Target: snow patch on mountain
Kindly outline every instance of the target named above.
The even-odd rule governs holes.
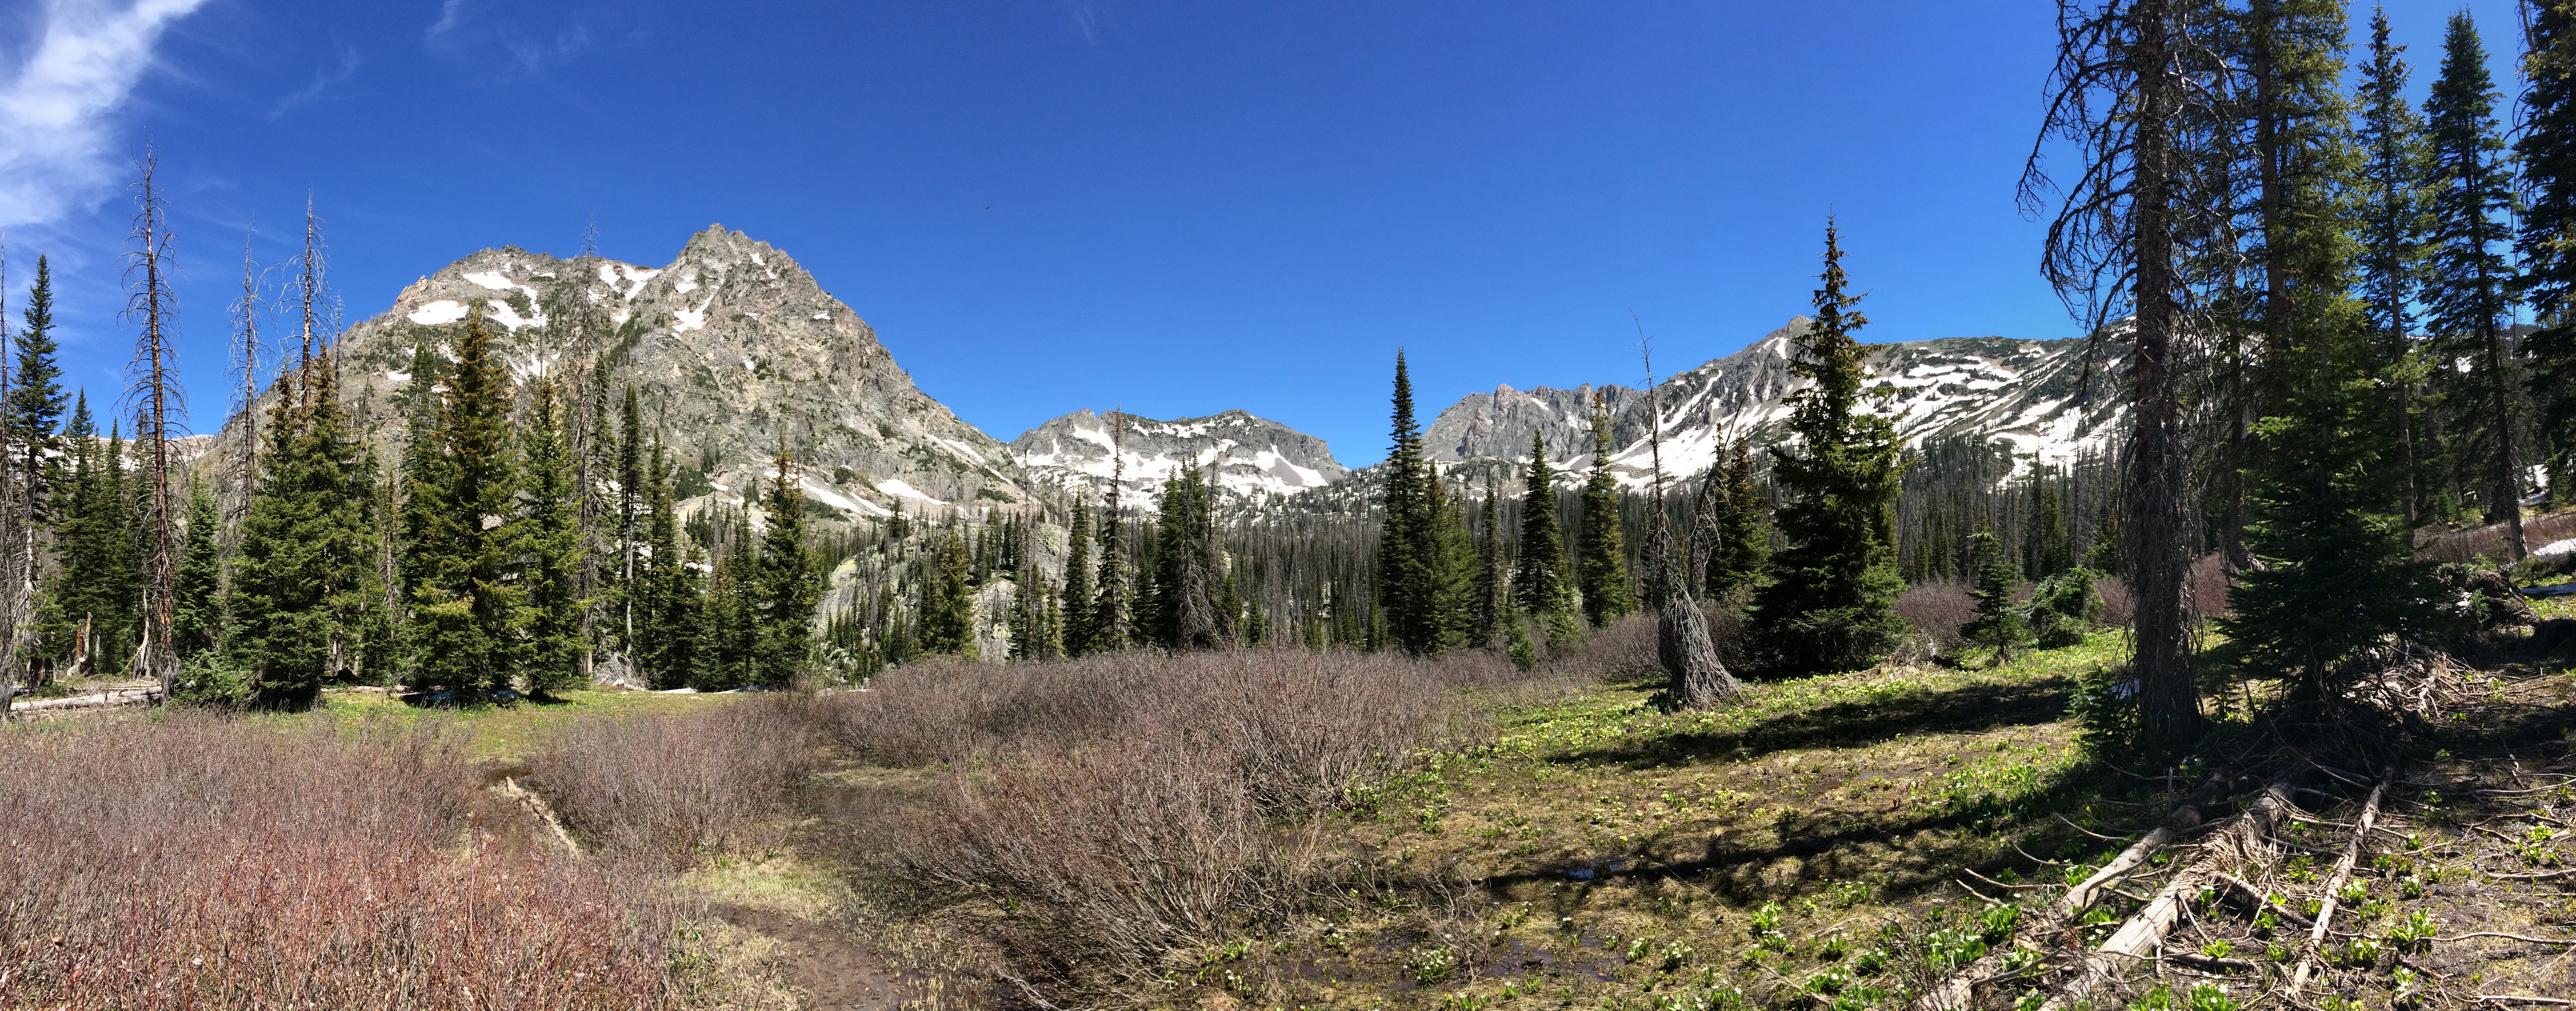
[[[1115,413],[1106,417],[1086,409],[1042,423],[1009,444],[1012,458],[1035,479],[1090,491],[1104,491],[1116,477],[1124,499],[1157,502],[1161,485],[1188,466],[1203,470],[1222,504],[1235,508],[1269,497],[1323,488],[1347,477],[1350,471],[1333,459],[1324,441],[1237,409],[1209,417],[1162,421]]]

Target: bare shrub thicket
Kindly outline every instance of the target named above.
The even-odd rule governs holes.
[[[0,1007],[93,1008],[309,1007],[635,1008],[674,1004],[668,922],[633,891],[595,866],[554,856],[523,838],[515,821],[477,808],[473,777],[458,748],[432,732],[380,725],[280,727],[185,716],[22,727],[0,733],[0,982]]]
[[[1342,804],[1405,765],[1419,750],[1483,739],[1476,695],[1531,691],[1601,675],[1614,666],[1654,663],[1651,618],[1604,630],[1526,673],[1494,651],[1469,651],[1426,663],[1396,655],[1284,650],[1165,654],[1137,651],[1041,665],[917,664],[885,672],[865,692],[833,697],[835,733],[859,752],[895,764],[945,764],[944,779],[932,803],[903,820],[881,851],[910,880],[1015,900],[1003,937],[1032,966],[1084,965],[1107,973],[1109,983],[1142,979],[1163,953],[1305,907],[1349,884],[1299,818]]]
[[[2468,563],[2480,558],[2499,563],[2511,560],[2505,524],[2498,523],[2436,535],[2425,539],[2418,549],[2418,558],[2445,563]],[[2524,524],[2527,549],[2535,551],[2553,542],[2576,537],[2576,511],[2527,517]]]
[[[752,851],[775,842],[776,819],[789,789],[814,769],[814,748],[819,742],[812,700],[799,694],[762,695],[699,713],[635,717],[597,717],[574,722],[555,731],[529,763],[528,785],[548,800],[567,826],[588,846],[612,856],[641,859],[677,869],[709,854]]]
[[[1928,637],[1941,649],[1955,649],[1965,643],[1959,628],[1976,617],[1975,601],[1966,583],[1943,580],[1917,583],[1906,589],[1897,600],[1894,610],[1911,626]]]

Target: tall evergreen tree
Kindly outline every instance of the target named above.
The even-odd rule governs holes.
[[[1765,505],[1757,479],[1749,440],[1739,437],[1730,445],[1722,473],[1725,507],[1720,519],[1717,555],[1707,567],[1707,590],[1710,600],[1725,601],[1737,590],[1755,586],[1769,567],[1770,534]]]
[[[976,657],[973,595],[967,584],[971,563],[963,539],[952,525],[937,541],[932,573],[924,586],[920,620],[919,647],[921,652],[933,655],[961,655],[972,659]]]
[[[2271,370],[2288,378],[2258,430],[2270,465],[2256,486],[2250,547],[2263,564],[2241,573],[2230,597],[2233,613],[2220,619],[2230,645],[2256,668],[2291,675],[2309,692],[2321,688],[2324,672],[2346,656],[2391,634],[2420,636],[2429,630],[2431,598],[2397,512],[2403,493],[2399,468],[2386,466],[2396,449],[2376,377],[2387,347],[2366,302],[2353,297],[2356,278],[2351,220],[2337,203],[2337,185],[2367,163],[2342,142],[2343,117],[2331,113],[2317,118],[2322,136],[2312,147],[2308,187],[2287,196],[2307,213],[2283,216],[2268,239],[2271,255],[2288,279],[2276,308],[2278,330],[2286,337],[2272,349]]]
[[[2470,15],[2465,10],[2450,17],[2440,75],[2426,99],[2427,143],[2433,168],[2431,254],[2421,298],[2445,354],[2472,361],[2463,389],[2469,403],[2459,414],[2468,422],[2487,484],[2487,519],[2507,524],[2508,549],[2514,562],[2527,554],[2521,518],[2520,456],[2514,415],[2519,385],[2506,329],[2513,306],[2510,289],[2515,274],[2504,256],[2516,203],[2494,107],[2497,95],[2486,65],[2486,56]]]
[[[750,580],[758,565],[748,533],[737,529],[726,552],[718,559],[705,599],[702,620],[693,658],[698,666],[692,684],[703,691],[719,691],[755,684],[755,661],[758,629]]]
[[[2023,575],[2030,580],[2043,580],[2073,567],[2069,533],[2064,517],[2058,485],[2051,468],[2035,465],[2029,479],[2030,510],[2023,545],[2024,558]]]
[[[1791,443],[1773,449],[1773,472],[1789,498],[1776,517],[1791,546],[1775,561],[1773,581],[1757,590],[1750,631],[1771,664],[1792,671],[1848,669],[1866,665],[1895,645],[1905,627],[1892,608],[1904,585],[1895,568],[1893,509],[1903,468],[1892,421],[1869,410],[1864,399],[1865,357],[1853,335],[1867,320],[1854,309],[1860,297],[1846,294],[1837,228],[1828,221],[1822,287],[1815,292],[1815,318],[1797,339],[1790,372],[1815,384],[1792,395]]]
[[[782,429],[773,461],[774,473],[764,504],[767,523],[760,552],[755,602],[760,632],[755,669],[761,683],[783,687],[801,681],[812,635],[813,615],[822,598],[823,580],[805,543],[804,493],[792,454],[788,450]]]
[[[655,682],[674,688],[689,683],[700,666],[695,654],[702,640],[702,602],[698,578],[689,566],[676,511],[669,463],[663,445],[657,437],[643,478],[646,482],[645,539],[648,555],[642,578],[646,617],[640,631],[636,659]]]
[[[6,401],[0,404],[0,431],[14,450],[18,484],[33,523],[51,520],[50,504],[59,470],[52,462],[64,450],[60,429],[68,401],[60,384],[59,347],[54,337],[53,296],[48,258],[40,255],[16,340],[16,366],[8,381]]]
[[[1549,462],[1543,432],[1533,431],[1532,460],[1525,481],[1519,549],[1512,578],[1513,598],[1519,609],[1555,626],[1564,625],[1577,609],[1567,553],[1557,507],[1555,473]]]
[[[2410,69],[2400,57],[2405,47],[2390,42],[2390,26],[2384,9],[2374,12],[2369,63],[2362,65],[2358,92],[2360,167],[2351,187],[2356,206],[2359,274],[2357,290],[2376,340],[2375,358],[2395,439],[2403,515],[2411,524],[2420,515],[2422,501],[2415,450],[2415,387],[2420,384],[2423,364],[2414,353],[2412,334],[2426,251],[2428,165],[2423,121],[2405,95]]]
[[[1602,627],[1637,610],[1627,575],[1620,490],[1612,463],[1614,449],[1610,411],[1601,392],[1593,392],[1589,418],[1592,441],[1592,460],[1582,496],[1578,532],[1576,577],[1585,618],[1595,627]]]
[[[437,514],[433,539],[415,539],[407,546],[419,570],[410,585],[412,675],[419,686],[459,692],[507,688],[525,653],[518,647],[525,624],[525,588],[511,578],[521,529],[516,518],[517,460],[509,434],[506,374],[479,305],[469,310],[439,412],[433,486],[412,488]]]
[[[1971,641],[1987,645],[1994,650],[1992,666],[2000,666],[2009,660],[2010,651],[2030,638],[2029,629],[2015,609],[2012,598],[2018,586],[2012,568],[2006,563],[2000,542],[1989,526],[1981,529],[1970,538],[1971,569],[1974,573],[1973,594],[1976,604],[1976,618],[1962,625],[1960,633]]]
[[[1473,597],[1472,629],[1469,645],[1479,647],[1490,646],[1498,639],[1505,624],[1511,621],[1511,575],[1505,555],[1498,488],[1489,474],[1480,510],[1479,527],[1482,533],[1476,544],[1475,589]]]
[[[341,406],[330,354],[305,360],[290,384],[281,384],[271,411],[269,450],[260,470],[264,477],[245,517],[229,602],[230,629],[225,647],[251,670],[258,706],[296,709],[311,705],[327,678],[353,669],[360,635],[352,620],[375,607],[374,474]]]
[[[584,548],[580,539],[575,463],[565,428],[557,380],[541,375],[536,381],[520,436],[520,453],[525,462],[525,512],[519,577],[528,609],[527,677],[530,695],[547,699],[581,684],[580,659],[585,650],[581,632],[579,584]]]
[[[1132,571],[1128,558],[1125,520],[1120,498],[1123,481],[1123,413],[1113,410],[1113,474],[1104,493],[1104,507],[1096,520],[1099,525],[1099,555],[1096,596],[1090,610],[1091,626],[1085,640],[1085,652],[1107,652],[1127,648],[1131,642]]]
[[[1423,451],[1405,355],[1398,351],[1391,411],[1392,445],[1384,469],[1386,482],[1377,563],[1376,602],[1395,644],[1418,656],[1436,655],[1449,645],[1455,633],[1445,614],[1447,559],[1442,541],[1443,507],[1433,465]]]
[[[1221,591],[1221,562],[1214,539],[1212,504],[1203,471],[1185,464],[1166,481],[1156,532],[1155,596],[1145,617],[1153,642],[1168,649],[1206,649],[1224,644],[1231,621],[1223,613],[1218,597]]]
[[[2515,145],[2528,204],[2523,210],[2516,249],[2523,269],[2522,289],[2541,326],[2523,342],[2531,363],[2530,389],[2539,403],[2552,487],[2561,500],[2568,494],[2571,470],[2576,470],[2576,11],[2559,1],[2536,4],[2526,25],[2529,48],[2523,60],[2524,80],[2522,131]]]
[[[188,489],[184,555],[178,577],[174,616],[176,645],[183,660],[203,653],[217,647],[223,627],[222,566],[217,543],[222,520],[214,495],[203,481],[191,478]]]
[[[1084,496],[1077,493],[1073,498],[1068,534],[1068,554],[1061,592],[1061,639],[1064,653],[1069,656],[1080,656],[1090,651],[1093,597],[1090,518]]]

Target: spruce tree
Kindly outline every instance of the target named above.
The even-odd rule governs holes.
[[[639,572],[637,594],[639,619],[634,659],[650,682],[666,689],[689,685],[697,666],[693,653],[698,640],[699,619],[695,580],[685,563],[670,476],[672,471],[662,442],[656,437],[642,473],[644,506],[643,536],[645,553]]]
[[[972,659],[977,657],[974,632],[974,599],[967,584],[971,566],[965,543],[953,525],[939,538],[934,558],[934,568],[923,590],[918,648],[922,653],[934,655],[960,655]]]
[[[1864,400],[1865,356],[1853,335],[1867,320],[1855,308],[1860,296],[1846,295],[1837,228],[1828,221],[1822,287],[1814,293],[1815,317],[1796,341],[1791,373],[1815,384],[1791,396],[1790,443],[1773,448],[1773,473],[1788,499],[1776,519],[1791,546],[1774,561],[1772,581],[1756,591],[1749,631],[1768,664],[1785,671],[1842,670],[1866,666],[1899,642],[1905,625],[1892,608],[1904,585],[1894,566],[1893,508],[1903,469],[1892,421],[1868,410]]]
[[[1543,432],[1533,431],[1532,460],[1525,481],[1519,549],[1512,578],[1512,596],[1519,609],[1555,629],[1573,630],[1572,618],[1577,608],[1562,528],[1558,516],[1554,471],[1549,462]]]
[[[1221,563],[1214,544],[1212,505],[1203,472],[1193,465],[1183,465],[1166,481],[1156,532],[1155,598],[1144,616],[1154,642],[1168,649],[1205,649],[1221,645],[1226,639],[1227,621],[1219,600]]]
[[[801,682],[809,649],[814,611],[822,599],[823,581],[805,544],[804,491],[782,430],[773,460],[774,474],[764,503],[767,525],[762,541],[755,599],[759,632],[755,670],[759,683],[782,687]]]
[[[1720,520],[1718,555],[1708,567],[1707,590],[1710,600],[1724,602],[1737,591],[1757,585],[1769,567],[1770,535],[1763,498],[1756,478],[1754,461],[1748,440],[1738,437],[1727,452],[1723,475],[1725,507]]]
[[[2025,578],[2035,581],[2046,579],[2073,567],[2068,529],[2064,519],[2058,485],[2051,468],[2035,465],[2029,479],[2031,507],[2023,544]]]
[[[693,658],[697,664],[692,685],[702,691],[721,691],[753,684],[757,629],[748,578],[757,567],[748,532],[736,527],[728,548],[717,562],[707,592]]]
[[[1577,586],[1584,615],[1593,627],[1604,627],[1637,609],[1627,576],[1618,480],[1612,465],[1614,448],[1610,410],[1598,389],[1592,395],[1589,418],[1592,441],[1592,459],[1581,501],[1577,548]]]
[[[1133,571],[1128,558],[1125,517],[1120,501],[1123,482],[1123,414],[1113,411],[1113,473],[1104,492],[1104,507],[1096,520],[1099,526],[1099,554],[1096,594],[1090,611],[1091,627],[1085,641],[1085,652],[1108,652],[1127,648],[1131,644]]]
[[[1061,592],[1061,644],[1065,656],[1079,656],[1090,652],[1093,598],[1090,519],[1084,496],[1075,494],[1068,532],[1068,555]]]
[[[2423,503],[2416,452],[2414,388],[2420,383],[2423,366],[2411,339],[2426,250],[2428,166],[2423,121],[2405,95],[2410,70],[2400,56],[2405,47],[2393,44],[2385,9],[2373,14],[2370,61],[2362,67],[2358,92],[2360,169],[2352,183],[2359,273],[2357,290],[2376,340],[2376,363],[2397,450],[2402,512],[2410,523],[2418,519]]]
[[[1477,647],[1491,646],[1496,640],[1504,624],[1512,620],[1510,587],[1511,577],[1505,558],[1498,489],[1489,473],[1480,513],[1479,525],[1482,535],[1476,543],[1475,589],[1473,597],[1472,630],[1468,644]]]
[[[40,255],[35,279],[28,292],[20,330],[16,336],[16,363],[8,382],[5,402],[0,402],[0,436],[17,449],[17,480],[33,523],[49,522],[59,467],[54,462],[65,446],[59,430],[66,407],[66,396],[60,385],[59,346],[54,337],[53,298],[48,257]]]
[[[2289,379],[2256,429],[2270,465],[2256,483],[2248,545],[2262,564],[2239,574],[2230,595],[2231,613],[2218,619],[2245,668],[2292,678],[2294,690],[2320,694],[2326,672],[2346,657],[2391,635],[2419,639],[2431,629],[2426,566],[2415,562],[2400,510],[2404,492],[2386,401],[2374,383],[2386,357],[2386,340],[2367,302],[2353,297],[2357,282],[2349,220],[2335,202],[2339,181],[2366,171],[2367,159],[2344,147],[2340,114],[2318,117],[2323,138],[2313,145],[2305,186],[2283,196],[2310,213],[2284,216],[2268,238],[2272,256],[2288,279],[2274,308],[2279,334],[2268,368]]]
[[[1392,447],[1383,469],[1386,481],[1377,562],[1376,601],[1394,644],[1417,656],[1438,655],[1449,643],[1445,586],[1447,560],[1442,540],[1443,510],[1434,469],[1423,451],[1405,355],[1398,351],[1391,404]]]
[[[2426,100],[2427,144],[2433,169],[2429,265],[2421,297],[2444,354],[2472,362],[2462,389],[2471,405],[2459,413],[2469,429],[2487,490],[2487,520],[2506,523],[2507,548],[2514,562],[2527,554],[2522,527],[2520,457],[2514,414],[2519,385],[2505,327],[2510,321],[2513,272],[2503,253],[2512,236],[2508,224],[2517,207],[2494,106],[2497,96],[2487,69],[2485,53],[2469,13],[2460,11],[2449,19],[2441,71]]]
[[[2541,406],[2541,428],[2548,452],[2553,498],[2566,498],[2571,468],[2576,470],[2576,303],[2576,249],[2569,248],[2576,233],[2576,12],[2559,3],[2541,3],[2530,14],[2522,76],[2530,83],[2522,95],[2522,130],[2515,147],[2528,204],[2523,210],[2517,248],[2523,271],[2521,289],[2541,324],[2523,343],[2531,362],[2530,391]]]
[[[203,481],[192,477],[188,488],[184,554],[178,575],[174,614],[175,645],[182,660],[208,652],[218,645],[223,626],[222,567],[218,547],[221,519],[215,497]]]
[[[535,380],[532,399],[520,437],[525,469],[526,510],[518,581],[524,589],[529,615],[527,630],[527,679],[531,696],[548,699],[580,685],[583,648],[579,583],[584,549],[580,541],[575,466],[562,415],[558,385],[550,375]]]
[[[2013,596],[2018,584],[2012,568],[2006,563],[2000,542],[1988,526],[1980,530],[1970,538],[1971,567],[1975,575],[1972,593],[1975,600],[1977,617],[1961,626],[1961,633],[1971,641],[1988,646],[1994,650],[1992,666],[2000,666],[2009,661],[2010,650],[2030,639],[2029,630],[2013,606]]]
[[[230,598],[227,650],[251,671],[257,706],[298,709],[313,704],[326,679],[344,672],[359,650],[361,629],[354,623],[377,604],[373,473],[337,399],[338,387],[330,353],[309,360],[278,392],[271,415],[269,452],[259,471],[264,475],[244,520]]]
[[[509,432],[506,375],[478,304],[469,311],[439,412],[433,487],[412,489],[437,513],[433,538],[415,539],[407,546],[422,570],[409,584],[412,675],[420,688],[451,690],[460,698],[477,689],[506,689],[525,655],[518,640],[525,623],[525,588],[511,578],[521,529],[516,519],[517,463]]]

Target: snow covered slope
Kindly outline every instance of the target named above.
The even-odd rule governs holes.
[[[1895,417],[1899,434],[1911,445],[1930,438],[1972,434],[2012,442],[2018,452],[2052,463],[2107,449],[2120,415],[2105,379],[2123,363],[2114,345],[2103,345],[2089,386],[2083,382],[2083,340],[2031,341],[1989,337],[1945,339],[1869,346],[1870,387],[1886,390],[1877,408]],[[1790,373],[1791,339],[1809,324],[1800,316],[1743,350],[1678,374],[1658,385],[1667,476],[1695,475],[1712,464],[1720,445],[1742,437],[1764,447],[1787,437],[1788,396],[1812,384]],[[1527,461],[1533,430],[1546,435],[1551,462],[1570,469],[1590,466],[1591,445],[1584,411],[1592,389],[1518,391],[1506,386],[1490,394],[1472,394],[1442,412],[1426,432],[1426,446],[1438,462]],[[1602,387],[1613,413],[1614,467],[1631,486],[1650,481],[1649,398],[1637,390]]]
[[[1157,502],[1161,484],[1186,464],[1204,468],[1224,503],[1240,507],[1269,497],[1322,488],[1347,477],[1350,472],[1334,459],[1324,441],[1236,409],[1208,417],[1161,421],[1116,414],[1115,434],[1112,419],[1086,409],[1047,421],[1010,443],[1009,452],[1035,482],[1098,491],[1106,488],[1119,460],[1124,460],[1122,498],[1132,502]],[[1123,456],[1112,452],[1123,441]]]

